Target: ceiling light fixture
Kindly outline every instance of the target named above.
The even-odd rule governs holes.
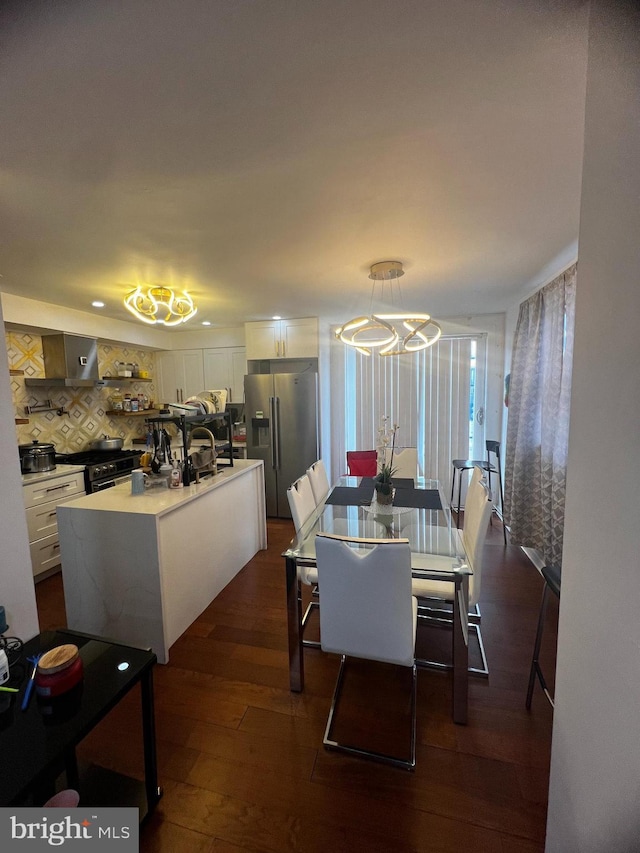
[[[91,303],[93,307],[97,308],[101,308],[105,307],[105,303],[102,301],[96,300]]]
[[[364,355],[370,355],[373,350],[377,350],[380,356],[390,356],[414,353],[433,345],[440,338],[442,331],[438,323],[433,320],[429,314],[396,310],[375,312],[373,307],[376,282],[381,281],[381,301],[384,297],[384,282],[390,282],[390,300],[392,310],[394,301],[393,282],[405,274],[400,261],[382,261],[371,266],[369,276],[373,281],[369,314],[351,319],[336,330],[335,336],[347,345],[355,348]],[[398,298],[401,303],[399,286],[397,286]]]
[[[124,305],[136,318],[148,324],[162,324],[166,326],[174,326],[187,321],[195,315],[197,311],[192,299],[186,292],[176,293],[170,288],[163,285],[146,286],[138,285],[138,287],[129,293],[124,299]]]

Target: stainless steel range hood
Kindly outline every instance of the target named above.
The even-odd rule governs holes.
[[[55,334],[42,336],[45,379],[25,378],[25,386],[56,386],[87,387],[94,386],[99,379],[97,351],[97,340],[93,338],[67,334]]]

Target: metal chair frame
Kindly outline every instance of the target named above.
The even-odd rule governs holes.
[[[442,599],[425,597],[419,598],[418,609],[418,619],[441,628],[451,629],[453,625],[453,619],[452,602]],[[489,674],[488,664],[481,632],[481,615],[479,606],[475,604],[470,607],[468,613],[468,630],[472,632],[476,639],[481,660],[481,667],[468,666],[468,672],[473,675],[484,678],[488,678]],[[427,668],[439,670],[453,670],[452,664],[424,659],[416,659],[417,664],[422,668]]]
[[[415,769],[416,759],[416,731],[417,663],[412,666],[411,722],[410,760],[404,760],[389,754],[372,750],[366,750],[353,746],[342,744],[332,739],[331,733],[334,715],[340,700],[346,656],[342,654],[339,671],[323,739],[323,744],[327,749],[332,749],[372,760],[378,761],[412,771]]]
[[[407,759],[380,751],[358,747],[351,744],[339,742],[332,738],[332,729],[342,690],[346,658],[351,656],[376,661],[383,661],[384,657],[371,656],[363,654],[338,651],[332,644],[337,641],[332,637],[326,650],[337,652],[341,656],[340,666],[322,743],[326,748],[377,761],[411,771],[415,770],[416,758],[416,715],[417,693],[417,669],[415,657],[412,655],[411,725],[410,736],[410,755]],[[403,547],[409,552],[409,544],[407,539],[386,540],[336,536],[331,534],[320,534],[321,538],[339,540],[346,545],[353,545],[376,548],[383,547]],[[385,583],[392,582],[387,572]],[[413,642],[415,644],[415,626]],[[342,644],[339,637],[337,643]],[[332,557],[337,558],[336,552]],[[329,567],[334,563],[327,563]],[[378,578],[380,569],[378,566]]]

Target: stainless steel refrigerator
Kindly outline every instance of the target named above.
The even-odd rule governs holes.
[[[288,487],[306,471],[319,457],[317,398],[317,373],[299,373],[255,374],[245,376],[245,409],[247,458],[264,460],[267,516],[291,517],[286,491]]]

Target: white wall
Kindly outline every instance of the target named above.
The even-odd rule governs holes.
[[[71,309],[49,303],[45,303],[6,293],[0,293],[0,298],[5,323],[20,327],[24,327],[44,331],[57,331],[94,337],[109,341],[130,343],[145,347],[161,349],[170,349],[177,335],[172,336],[170,332],[154,328],[141,323],[137,324],[109,319],[98,314]]]
[[[142,323],[120,321],[107,318],[95,313],[71,309],[6,293],[0,293],[0,299],[5,323],[15,326],[44,331],[58,331],[95,337],[101,340],[133,344],[146,348],[164,350],[210,348],[221,346],[245,346],[244,326],[203,329],[201,325],[194,326],[192,330],[171,332],[161,327],[151,327]]]
[[[15,437],[14,410],[11,393],[9,370],[6,352],[3,347],[0,359],[0,470],[2,474],[2,511],[0,515],[0,605],[5,607],[10,635],[26,640],[37,634],[39,630],[32,570],[28,541],[26,518],[22,496],[22,486],[19,457]],[[0,304],[0,328],[2,328],[2,309]]]
[[[574,364],[556,692],[547,839],[547,853],[631,853],[640,850],[640,660],[638,614],[640,603],[639,490],[640,360],[640,64],[640,7],[635,1],[626,4],[592,0],[590,30]]]

